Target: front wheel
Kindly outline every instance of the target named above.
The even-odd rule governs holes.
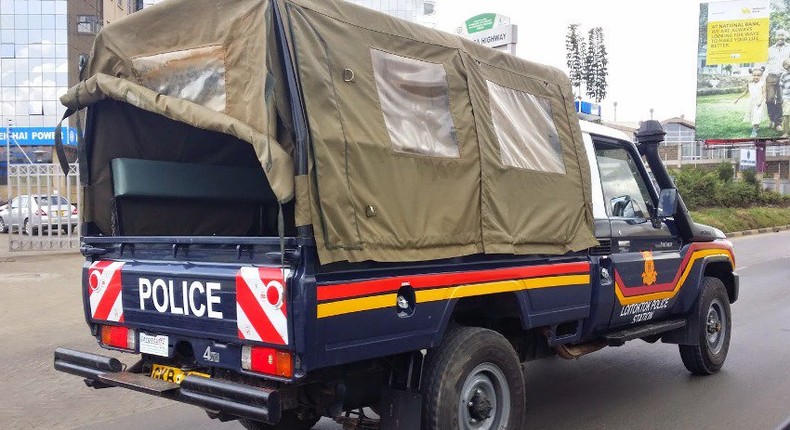
[[[5,222],[3,218],[0,217],[0,233],[4,233],[8,232],[8,227]]]
[[[731,314],[729,298],[724,285],[720,279],[711,277],[705,277],[703,283],[700,296],[693,310],[694,314],[690,321],[695,322],[699,332],[698,345],[679,345],[680,354],[685,367],[691,372],[698,375],[708,375],[718,372],[725,362],[729,349],[731,329]]]
[[[281,419],[277,424],[271,425],[248,419],[240,419],[239,421],[245,429],[250,430],[307,430],[312,429],[315,424],[320,420],[320,417],[306,417],[300,418],[298,414],[292,410],[286,410],[288,411],[283,411]]]
[[[510,343],[500,334],[491,330],[475,327],[459,327],[448,332],[440,345],[428,354],[423,388],[423,430],[501,430],[522,428],[525,410],[525,382],[518,357]]]

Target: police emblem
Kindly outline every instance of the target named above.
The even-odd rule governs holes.
[[[645,261],[644,270],[642,274],[642,280],[645,285],[651,285],[655,283],[657,279],[657,275],[653,258],[652,251],[642,251],[642,255]]]

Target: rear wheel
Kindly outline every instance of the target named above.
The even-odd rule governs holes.
[[[35,232],[29,220],[30,219],[25,219],[23,223],[23,233],[27,235],[32,236]]]
[[[247,419],[240,419],[239,421],[245,429],[252,430],[310,430],[319,421],[320,417],[300,418],[296,412],[292,410],[284,411],[283,410],[281,419],[277,424],[273,425]]]
[[[731,324],[731,314],[729,300],[724,284],[718,278],[706,277],[703,282],[701,293],[694,310],[695,314],[691,321],[695,321],[699,332],[698,345],[679,345],[680,354],[685,367],[691,372],[698,375],[708,375],[718,372],[723,365],[726,359],[730,342]]]
[[[440,345],[428,354],[426,366],[423,394],[423,430],[497,430],[522,428],[525,405],[525,383],[519,359],[510,343],[500,334],[491,330],[474,327],[462,327],[450,330]]]

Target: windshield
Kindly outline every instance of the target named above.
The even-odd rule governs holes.
[[[45,196],[41,197],[34,197],[35,201],[41,206],[50,206],[65,205],[69,205],[69,203],[64,197],[60,196]]]

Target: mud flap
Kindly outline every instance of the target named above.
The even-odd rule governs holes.
[[[421,396],[419,393],[391,388],[387,387],[383,393],[380,405],[380,430],[412,430],[421,428]]]

